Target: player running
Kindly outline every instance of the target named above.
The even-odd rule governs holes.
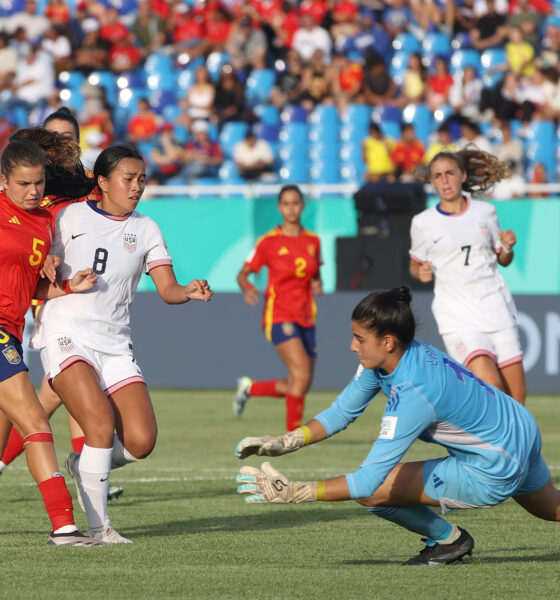
[[[286,404],[286,429],[291,430],[297,428],[302,422],[305,396],[311,385],[316,357],[315,327],[316,307],[314,295],[322,295],[322,284],[320,276],[321,254],[319,236],[301,226],[301,216],[305,206],[302,193],[297,186],[289,185],[281,189],[278,199],[278,208],[284,222],[260,238],[236,278],[248,304],[254,305],[259,301],[258,290],[248,279],[249,273],[258,273],[264,265],[268,268],[268,281],[266,289],[262,323],[266,338],[274,344],[278,353],[288,370],[288,379],[277,379],[269,381],[254,381],[245,376],[239,379],[233,407],[235,413],[240,416],[249,397],[256,396],[284,397]]]
[[[134,358],[129,325],[129,307],[143,271],[150,274],[162,299],[168,304],[181,304],[193,299],[208,301],[213,294],[205,280],[193,280],[186,287],[177,283],[165,242],[156,223],[135,210],[144,190],[146,174],[142,156],[134,147],[116,145],[103,151],[96,161],[93,173],[101,194],[99,202],[89,201],[70,204],[58,213],[54,250],[62,259],[60,270],[64,276],[71,274],[82,261],[91,265],[98,276],[97,285],[77,303],[74,296],[57,299],[42,306],[31,340],[32,347],[41,349],[41,359],[49,381],[85,434],[85,442],[81,454],[73,452],[67,457],[66,466],[76,482],[80,499],[87,516],[90,536],[109,543],[127,543],[131,542],[112,529],[107,511],[107,494],[110,470],[144,458],[150,454],[156,442],[157,428],[154,412],[141,370]]]
[[[241,459],[252,454],[278,456],[325,439],[344,429],[361,415],[380,390],[387,398],[379,435],[367,457],[357,471],[327,481],[291,482],[267,462],[260,468],[242,467],[237,478],[239,493],[250,494],[245,501],[252,503],[297,503],[321,500],[332,501],[355,499],[370,512],[425,537],[426,547],[402,565],[429,565],[450,564],[473,552],[474,540],[467,531],[449,523],[428,507],[440,506],[444,514],[450,509],[492,506],[512,497],[528,512],[544,520],[560,521],[560,492],[552,484],[549,470],[541,455],[541,436],[536,421],[527,409],[501,391],[477,378],[473,373],[430,345],[414,340],[415,324],[411,310],[409,289],[404,287],[370,294],[353,310],[351,350],[357,353],[361,364],[353,378],[332,405],[303,426],[280,437],[246,437],[237,445],[236,454]],[[405,463],[399,462],[416,439],[448,448],[449,457]]]
[[[53,444],[53,436],[46,416],[37,398],[23,359],[21,341],[26,312],[33,297],[44,299],[64,296],[92,288],[98,277],[89,269],[74,272],[72,278],[55,284],[55,271],[52,259],[47,260],[54,230],[53,218],[48,212],[39,208],[45,185],[45,154],[39,146],[30,142],[11,139],[4,151],[0,161],[1,180],[3,188],[0,193],[0,433],[4,440],[13,423],[23,439],[29,469],[39,488],[52,526],[52,531],[47,541],[48,545],[84,546],[99,545],[98,541],[81,535],[74,524],[72,500],[63,477],[59,472]],[[40,280],[42,274],[48,274],[48,279]]]
[[[517,313],[512,296],[496,266],[511,265],[516,237],[512,230],[501,231],[495,209],[490,203],[472,200],[462,192],[485,191],[508,174],[507,165],[488,153],[468,147],[457,153],[445,152],[437,154],[430,163],[426,177],[439,196],[439,203],[414,217],[411,226],[410,273],[416,279],[425,283],[435,280],[432,310],[447,351],[455,360],[465,365],[483,380],[505,391],[522,404],[525,404],[526,388],[522,360],[523,356],[517,326]]]

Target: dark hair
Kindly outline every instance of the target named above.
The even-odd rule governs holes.
[[[488,152],[480,150],[474,145],[469,145],[457,152],[441,151],[434,156],[427,167],[421,166],[416,173],[417,179],[425,183],[429,183],[432,165],[438,160],[445,159],[455,162],[461,172],[466,173],[466,178],[462,185],[462,190],[475,194],[481,194],[491,189],[496,183],[509,176],[510,172],[507,164]]]
[[[352,320],[358,322],[367,329],[379,337],[389,334],[395,336],[402,348],[406,349],[414,339],[416,323],[410,307],[412,298],[408,287],[404,285],[387,291],[379,291],[370,294],[355,307],[352,314]]]
[[[102,176],[108,178],[112,172],[116,169],[121,160],[128,158],[136,159],[144,162],[143,156],[138,149],[133,146],[126,144],[118,144],[105,149],[99,155],[94,164],[94,179],[97,183],[99,176]]]
[[[77,142],[63,135],[49,131],[43,127],[32,127],[19,130],[11,136],[9,140],[29,141],[33,142],[39,146],[46,156],[45,171],[46,184],[45,189],[45,196],[54,196],[57,200],[75,199],[87,196],[95,187],[96,182],[87,176],[80,160],[80,148]]]
[[[54,120],[58,120],[65,121],[71,124],[74,128],[76,135],[76,140],[80,140],[80,130],[78,122],[75,117],[67,107],[62,107],[57,110],[46,117],[43,123],[43,127],[46,127],[48,123]]]
[[[13,170],[19,166],[34,167],[38,166],[45,167],[47,159],[44,152],[39,145],[32,141],[26,140],[22,140],[10,138],[9,142],[3,152],[0,161],[0,171],[2,175],[9,177]]]
[[[304,201],[304,196],[301,190],[297,185],[289,184],[282,187],[278,195],[278,202],[280,202],[282,198],[282,196],[285,192],[294,191],[298,193],[302,202]]]

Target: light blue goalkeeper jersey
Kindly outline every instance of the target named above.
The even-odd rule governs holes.
[[[530,452],[539,434],[537,423],[529,411],[504,393],[478,379],[468,370],[434,347],[414,340],[403,356],[394,372],[389,375],[378,369],[367,370],[360,367],[353,378],[329,408],[314,417],[325,427],[329,436],[344,429],[360,415],[381,389],[388,398],[382,420],[381,431],[370,452],[358,471],[345,475],[352,498],[362,498],[371,496],[416,439],[441,445],[479,479],[483,486],[498,482],[507,486],[510,481],[513,487],[527,472]]]

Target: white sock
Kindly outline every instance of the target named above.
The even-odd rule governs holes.
[[[137,459],[130,454],[124,447],[122,443],[116,434],[114,436],[114,441],[111,459],[111,469],[119,468],[133,462],[138,462],[139,459]]]
[[[90,529],[99,528],[111,523],[107,513],[107,496],[109,485],[109,479],[112,448],[96,448],[90,447],[84,444],[79,461],[79,472],[81,480],[83,493],[83,498],[88,524]]]
[[[0,461],[0,472],[1,474],[6,467],[8,465],[4,463],[1,461]]]
[[[74,525],[66,525],[54,530],[54,532],[52,533],[59,534],[63,533],[61,534],[71,533],[77,530],[77,527]]]
[[[442,544],[444,545],[453,543],[460,537],[461,533],[461,532],[457,526],[453,525],[452,530],[449,536],[443,540],[438,540],[437,544]]]

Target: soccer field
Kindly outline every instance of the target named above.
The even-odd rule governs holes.
[[[284,403],[274,399],[252,399],[241,419],[231,415],[231,392],[192,390],[170,391],[154,390],[152,395],[159,423],[159,440],[155,451],[146,461],[112,472],[112,481],[124,487],[124,495],[109,505],[114,528],[135,543],[101,548],[47,548],[48,521],[37,492],[21,456],[0,477],[1,516],[0,521],[0,598],[84,599],[95,598],[291,599],[360,598],[397,600],[415,598],[454,599],[557,598],[560,584],[560,524],[541,521],[527,514],[512,500],[496,508],[451,512],[450,520],[468,529],[475,539],[473,555],[461,564],[431,568],[401,568],[400,563],[424,547],[418,536],[371,515],[354,502],[295,505],[247,505],[235,492],[235,474],[243,463],[234,457],[234,446],[243,435],[283,434]],[[357,469],[378,432],[383,402],[381,396],[353,426],[328,441],[270,461],[292,479],[323,479]],[[528,406],[536,416],[544,436],[544,454],[557,487],[560,483],[560,397],[529,397]],[[61,466],[70,444],[62,410],[53,419],[58,457]],[[306,419],[331,403],[335,393],[312,392],[307,399]],[[437,446],[417,442],[405,458],[411,460],[436,456]],[[77,522],[85,530],[85,517],[75,501]],[[258,467],[262,461],[254,457],[244,462]]]

